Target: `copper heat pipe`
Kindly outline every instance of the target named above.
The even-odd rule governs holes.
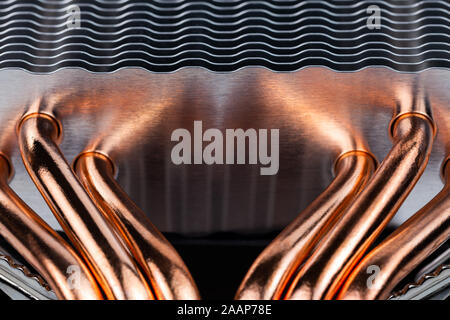
[[[15,194],[8,184],[8,179],[12,169],[10,162],[4,155],[0,154],[0,233],[21,255],[29,264],[33,266],[48,283],[59,299],[82,300],[103,299],[102,294],[94,278],[85,264],[77,255],[72,248]],[[70,278],[72,271],[76,273],[72,282]]]
[[[236,295],[236,299],[259,300],[279,299],[287,281],[308,256],[321,238],[337,220],[353,199],[365,186],[376,167],[377,163],[376,159],[368,152],[355,150],[343,153],[335,162],[335,169],[336,177],[324,192],[312,203],[288,226],[280,233],[277,237],[259,256],[253,264],[240,286]]]
[[[58,145],[62,132],[61,124],[51,115],[43,113],[31,113],[23,117],[18,126],[19,145],[23,161],[28,172],[71,241],[87,263],[103,290],[108,299],[153,299],[154,297],[148,284],[128,251],[93,202],[60,151]]]
[[[443,164],[443,177],[445,184],[441,192],[426,205],[397,229],[386,239],[374,249],[366,255],[352,272],[344,284],[337,297],[339,299],[362,299],[366,300],[387,299],[396,285],[421,262],[450,237],[450,156]],[[378,267],[380,271],[376,276],[368,288],[368,267],[373,265]]]
[[[125,241],[144,273],[150,281],[157,299],[166,300],[173,300],[200,299],[196,285],[183,261],[176,251],[168,241],[150,221],[146,215],[129,197],[123,190],[114,178],[115,167],[113,161],[107,156],[96,151],[81,153],[75,160],[73,166],[83,184],[94,201]]]
[[[397,113],[390,125],[390,132],[394,142],[394,146],[375,173],[364,190],[360,193],[332,230],[326,235],[310,257],[297,273],[284,295],[284,299],[333,299],[351,271],[397,211],[421,176],[428,162],[435,133],[435,126],[431,116],[431,112],[426,98],[419,99],[415,98],[411,104],[398,104]]]

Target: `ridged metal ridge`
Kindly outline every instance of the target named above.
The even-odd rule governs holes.
[[[157,72],[170,72],[188,66],[199,66],[214,71],[232,71],[248,66],[261,66],[276,71],[294,71],[307,66],[320,65],[339,71],[355,71],[370,66],[384,66],[398,71],[413,72],[435,67],[450,68],[450,3],[446,1],[336,1],[332,2],[312,0],[302,1],[270,1],[266,0],[244,1],[167,1],[159,0],[150,2],[117,0],[75,1],[24,0],[19,3],[15,1],[3,1],[0,5],[0,68],[20,68],[34,72],[45,73],[68,67],[76,67],[95,72],[111,72],[126,67],[138,67]],[[370,15],[366,9],[371,5],[377,5],[381,10],[381,29],[370,30],[366,25]],[[70,13],[66,10],[73,4],[78,5],[81,13],[80,28],[74,29],[66,28]]]
[[[418,288],[424,284],[427,280],[436,278],[438,276],[445,270],[449,270],[450,269],[450,265],[449,264],[445,264],[440,266],[435,270],[431,273],[426,274],[420,278],[417,282],[406,285],[403,289],[397,292],[394,292],[389,298],[389,299],[398,298],[405,295],[406,294],[411,290],[417,288]]]
[[[45,280],[39,275],[31,272],[26,266],[19,264],[18,264],[10,257],[6,255],[0,253],[0,260],[6,261],[10,267],[19,270],[27,277],[33,279],[41,286],[47,291],[51,291],[51,289]]]

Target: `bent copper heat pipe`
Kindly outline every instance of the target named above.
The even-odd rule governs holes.
[[[396,285],[420,263],[450,237],[450,156],[443,165],[443,174],[445,185],[441,192],[424,207],[404,223],[379,245],[365,256],[352,272],[344,284],[337,297],[339,299],[363,299],[367,300],[382,299],[387,299]],[[368,287],[368,266],[376,266],[380,269],[373,282]]]
[[[65,241],[18,197],[8,185],[8,177],[12,170],[9,160],[0,153],[0,235],[14,247],[28,263],[33,266],[48,283],[59,299],[82,300],[104,299],[96,281],[85,264]],[[69,278],[71,272],[76,272],[76,282],[71,282]]]
[[[95,152],[85,152],[79,155],[74,162],[73,166],[85,188],[105,215],[117,229],[117,233],[121,234],[138,263],[151,283],[157,299],[166,300],[199,299],[199,294],[196,286],[185,264],[174,248],[151,222],[145,214],[128,196],[114,179],[115,166],[109,157],[101,153]]]
[[[368,152],[354,150],[342,154],[335,162],[336,177],[324,192],[299,215],[293,222],[280,233],[277,237],[259,256],[253,264],[240,286],[236,295],[236,299],[251,299],[260,300],[279,299],[287,280],[291,278],[292,274],[311,252],[324,233],[330,228],[340,215],[349,205],[353,199],[365,186],[376,167],[377,163],[376,159]]]
[[[413,109],[399,105],[398,116],[394,117],[390,127],[390,132],[394,142],[394,146],[375,173],[364,190],[360,193],[332,230],[326,234],[312,255],[299,270],[284,294],[284,299],[332,299],[353,268],[388,223],[415,185],[425,169],[430,154],[435,132],[434,122],[427,102],[424,100],[414,101]]]
[[[26,168],[31,177],[66,233],[90,268],[108,299],[154,299],[151,290],[130,254],[93,202],[60,151],[57,143],[61,134],[61,128],[59,122],[51,115],[40,113],[33,113],[24,116],[20,122],[18,127],[20,151]]]

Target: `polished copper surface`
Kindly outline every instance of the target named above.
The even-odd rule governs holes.
[[[396,285],[421,262],[450,237],[450,157],[443,167],[445,185],[441,192],[432,200],[397,229],[386,239],[363,258],[349,275],[338,295],[337,299],[363,299],[368,300],[388,298]],[[368,277],[371,275],[366,272],[370,266],[377,266],[380,270],[368,288]]]
[[[240,286],[236,295],[236,299],[253,299],[258,300],[279,299],[287,282],[311,252],[325,233],[329,231],[357,194],[364,188],[376,166],[376,160],[370,153],[363,151],[349,151],[340,156],[336,162],[335,171],[336,177],[324,192],[313,202],[288,226],[280,233],[277,237],[258,257],[248,272]]]
[[[7,182],[12,168],[5,156],[0,154],[0,235],[8,241],[21,255],[26,261],[32,265],[47,282],[59,299],[82,300],[103,299],[103,295],[96,281],[86,265],[70,246],[33,211],[21,200],[9,186]]]
[[[284,295],[285,299],[332,299],[354,266],[361,258],[399,208],[411,191],[425,169],[431,150],[434,134],[434,125],[430,118],[416,113],[410,113],[396,122],[393,129],[394,146],[379,167],[365,189],[357,197],[335,226],[323,239],[312,255],[300,269]]]
[[[78,251],[88,264],[108,299],[152,299],[153,295],[150,288],[130,254],[95,205],[66,161],[57,144],[59,137],[60,127],[54,117],[47,114],[35,113],[28,113],[19,124],[19,145],[25,167],[66,233]]]
[[[284,228],[333,181],[332,164],[339,154],[349,150],[370,150],[379,159],[384,159],[391,149],[389,123],[402,123],[412,115],[427,122],[432,105],[436,137],[427,167],[411,194],[388,223],[390,228],[397,227],[434,197],[441,187],[438,177],[439,168],[445,155],[450,152],[450,111],[448,107],[450,72],[434,69],[415,74],[404,74],[381,68],[368,68],[355,73],[339,73],[319,67],[312,67],[290,73],[276,73],[260,68],[247,68],[231,73],[216,73],[196,68],[187,68],[170,74],[152,73],[144,70],[126,69],[109,74],[95,74],[80,70],[63,70],[50,74],[35,75],[18,70],[0,70],[0,149],[10,158],[16,173],[10,185],[54,230],[61,228],[25,170],[17,146],[16,126],[24,114],[39,113],[60,121],[54,139],[65,137],[58,146],[66,159],[71,160],[84,151],[96,151],[107,154],[118,167],[117,182],[142,211],[151,216],[151,220],[159,230],[187,235],[202,235],[225,231],[247,234],[272,232]],[[280,129],[280,169],[277,175],[264,177],[251,165],[227,166],[213,165],[177,166],[170,160],[171,134],[177,128],[192,129],[192,122],[201,119],[205,128],[216,128],[222,131],[231,128]],[[392,189],[384,193],[387,197],[396,190]],[[426,99],[416,99],[419,92]],[[391,124],[392,130],[400,127]]]
[[[340,73],[316,66],[290,73],[277,73],[260,68],[247,68],[231,73],[216,73],[198,68],[188,68],[169,74],[153,73],[136,69],[125,69],[109,74],[99,74],[69,69],[49,74],[36,75],[17,70],[0,70],[0,149],[9,155],[16,171],[11,187],[56,230],[61,228],[38,191],[30,180],[17,150],[15,126],[30,105],[36,105],[33,111],[54,114],[63,124],[64,138],[59,147],[70,162],[92,142],[97,146],[91,150],[107,153],[119,168],[117,181],[138,207],[144,211],[160,231],[179,233],[187,236],[225,231],[247,234],[272,232],[283,229],[327,187],[333,179],[331,168],[335,159],[343,150],[342,146],[354,144],[346,136],[361,137],[378,160],[385,158],[391,147],[387,128],[400,96],[411,101],[415,91],[424,90],[427,94],[438,130],[428,166],[417,185],[388,225],[394,229],[433,198],[441,187],[438,177],[439,168],[450,145],[444,139],[449,135],[450,111],[448,107],[450,72],[434,69],[415,74],[398,73],[384,68],[369,68],[353,73]],[[176,166],[171,162],[170,151],[174,144],[170,141],[171,133],[178,128],[192,129],[193,120],[202,120],[205,128],[216,128],[222,131],[231,128],[280,129],[280,171],[275,177],[260,176],[253,165]]]
[[[114,179],[114,166],[109,157],[98,152],[86,152],[79,155],[74,162],[74,168],[89,193],[111,224],[115,226],[117,231],[125,240],[131,252],[149,280],[155,293],[155,298],[163,300],[176,300],[199,299],[199,293],[189,271],[181,258],[173,247],[151,222],[145,214],[128,196]]]

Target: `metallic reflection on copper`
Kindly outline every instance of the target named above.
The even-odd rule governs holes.
[[[115,226],[117,231],[125,240],[130,250],[150,281],[157,299],[166,300],[176,300],[199,299],[199,294],[196,286],[187,268],[178,253],[147,217],[126,194],[114,179],[114,164],[107,156],[97,152],[86,152],[79,155],[74,162],[74,167],[83,184],[105,216]]]
[[[338,158],[336,162],[336,177],[326,190],[309,206],[287,227],[277,237],[259,256],[248,272],[239,289],[236,296],[237,299],[251,299],[260,300],[279,299],[286,284],[296,270],[304,261],[322,237],[335,223],[354,198],[365,186],[376,167],[376,160],[370,153],[362,151],[349,151]]]
[[[0,130],[0,150],[8,153],[17,171],[13,186],[24,200],[32,205],[55,229],[59,227],[48,208],[31,185],[15,147],[15,133],[3,134],[17,123],[26,108],[40,99],[38,111],[54,113],[64,126],[65,139],[59,147],[70,162],[91,142],[97,145],[92,150],[106,152],[120,169],[117,181],[138,206],[151,217],[153,223],[163,232],[174,232],[184,234],[229,231],[242,233],[269,232],[285,227],[326,188],[332,179],[331,170],[332,163],[341,152],[342,139],[340,134],[325,136],[321,133],[341,128],[366,140],[373,154],[383,159],[391,147],[386,129],[396,102],[395,93],[399,87],[408,88],[417,80],[427,90],[439,130],[429,166],[409,199],[404,203],[390,225],[395,228],[439,191],[439,185],[435,183],[436,173],[444,155],[444,127],[450,123],[448,103],[450,95],[447,85],[450,75],[447,71],[434,69],[417,74],[404,74],[381,68],[370,68],[354,73],[339,73],[319,67],[312,67],[291,73],[276,73],[260,68],[247,68],[231,73],[212,73],[199,68],[189,68],[168,74],[150,73],[143,70],[125,69],[109,74],[95,74],[80,70],[68,69],[45,75],[35,75],[17,70],[1,70],[0,75]],[[280,128],[280,173],[272,180],[252,174],[252,168],[248,166],[234,167],[206,166],[176,167],[170,163],[170,133],[177,128],[191,128],[193,120],[203,120],[205,128]]]
[[[390,220],[411,191],[426,167],[430,155],[434,132],[434,125],[429,116],[414,113],[401,113],[394,118],[392,131],[394,142],[393,147],[364,190],[358,196],[336,225],[323,239],[313,254],[300,269],[283,297],[287,299],[332,299],[352,269]],[[419,100],[418,104],[425,107],[426,101]]]
[[[77,255],[69,245],[17,196],[7,183],[8,177],[12,169],[7,159],[0,153],[0,233],[21,255],[25,260],[33,266],[48,283],[59,299],[82,300],[103,299],[103,296],[94,278],[85,264]],[[76,272],[74,281],[69,280],[72,272]]]
[[[309,132],[308,141],[313,144],[316,150],[325,149],[330,151],[333,155],[332,161],[342,154],[352,150],[369,150],[368,144],[362,133],[354,122],[350,121],[348,115],[354,112],[354,104],[343,103],[339,105],[340,110],[340,114],[334,114],[330,113],[330,107],[324,108],[319,108],[320,95],[307,96],[299,90],[299,82],[288,78],[273,79],[273,75],[267,75],[260,79],[264,100],[272,101],[271,105],[265,106],[264,113],[269,114],[274,113],[273,109],[273,105],[277,106],[276,110],[281,110],[282,120],[283,124],[288,124],[296,131],[305,131]],[[327,90],[323,82],[321,85],[315,84],[323,90]],[[342,84],[335,84],[339,86]]]
[[[88,195],[65,159],[56,142],[60,139],[61,127],[52,116],[40,113],[32,113],[25,116],[19,124],[19,144],[22,157],[27,170],[66,233],[83,257],[96,277],[108,299],[152,299],[153,295],[143,276],[127,250],[116,235]]]
[[[398,228],[386,239],[362,259],[351,273],[337,296],[338,299],[362,299],[366,300],[381,299],[387,299],[396,285],[421,262],[450,237],[450,157],[443,168],[445,183],[443,190],[430,202]],[[380,270],[369,288],[367,283],[368,275],[367,271],[370,266],[377,266]]]

